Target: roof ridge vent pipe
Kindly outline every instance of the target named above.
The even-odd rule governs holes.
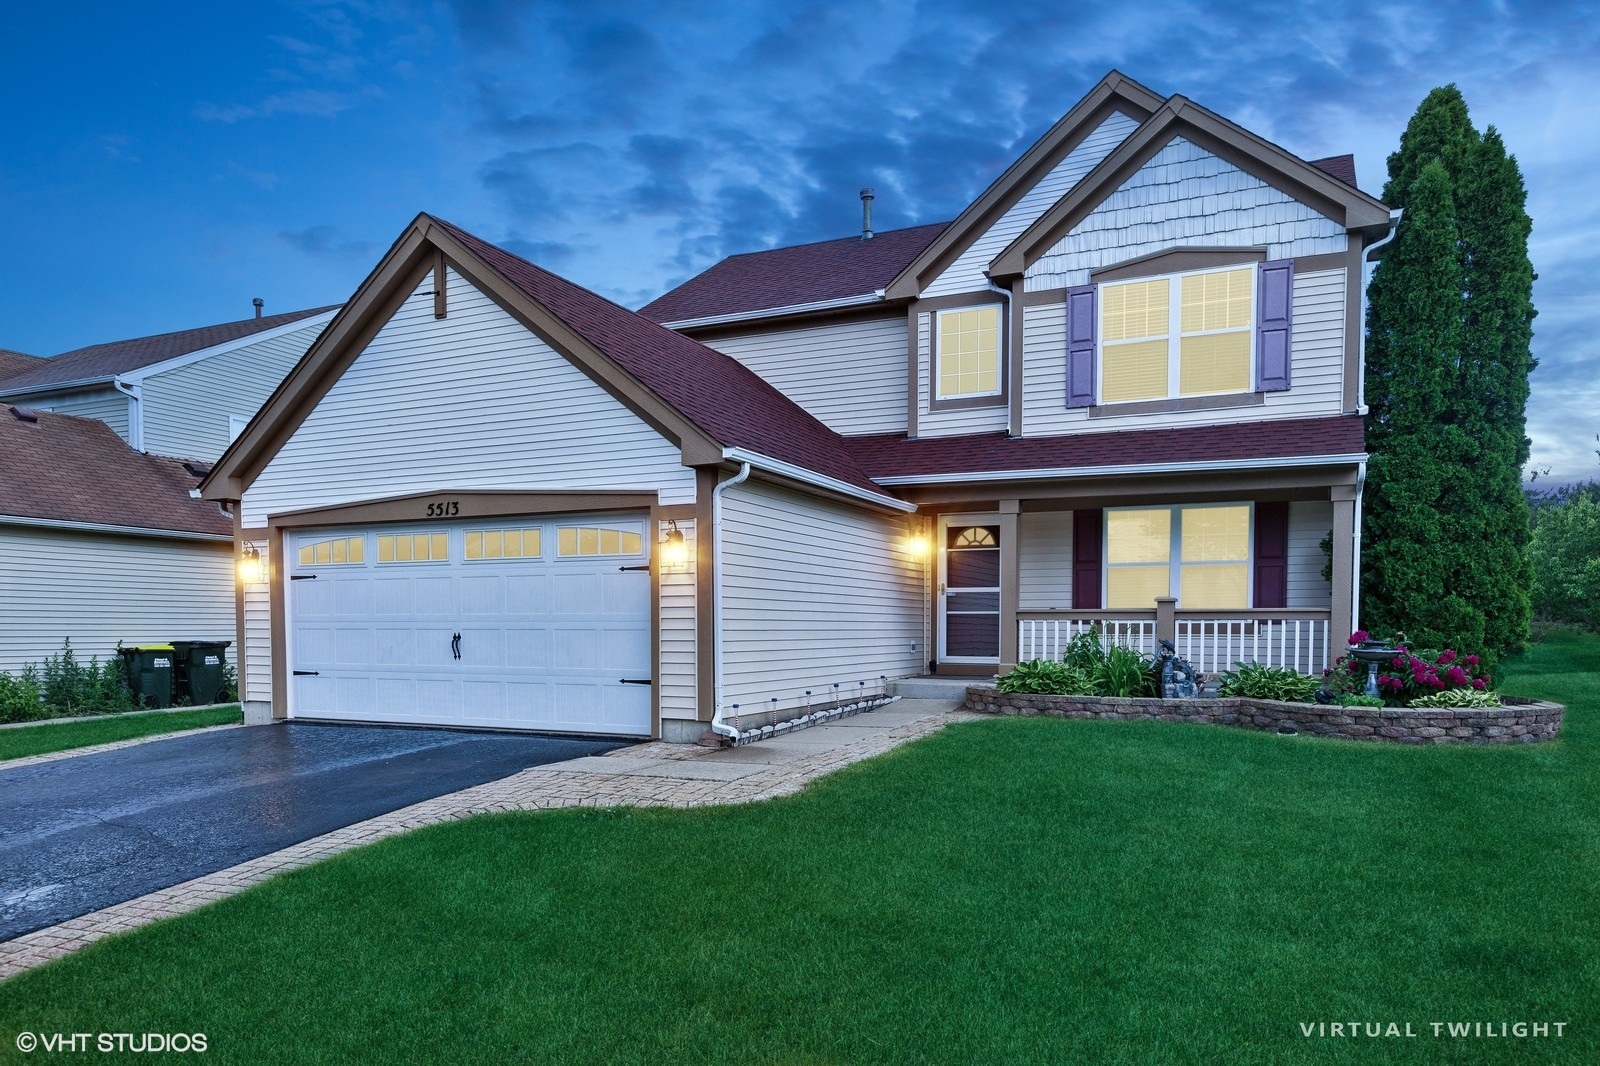
[[[871,205],[875,197],[875,190],[870,187],[862,187],[859,193],[863,208],[863,219],[861,239],[866,240],[872,239],[874,235],[871,220]]]
[[[710,725],[713,732],[729,739],[734,746],[738,744],[740,735],[738,730],[724,722],[724,656],[723,609],[724,565],[723,534],[724,524],[723,498],[727,491],[747,480],[751,472],[751,463],[742,461],[739,473],[734,477],[717,485],[712,491],[713,617],[713,632],[714,716]]]
[[[254,310],[254,318],[261,319],[263,315],[264,300],[259,297],[252,298],[252,303]]]

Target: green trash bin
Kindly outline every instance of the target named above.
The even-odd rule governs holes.
[[[172,685],[175,653],[172,644],[149,644],[129,647],[117,647],[122,658],[129,687],[138,703],[145,707],[166,708],[172,705]]]
[[[223,702],[226,694],[226,650],[232,641],[173,641],[174,657],[174,684],[173,699],[178,700],[186,698],[195,706]]]

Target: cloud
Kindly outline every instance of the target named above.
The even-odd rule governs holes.
[[[530,262],[547,269],[553,269],[571,261],[579,250],[573,245],[565,242],[545,240],[529,240],[514,234],[505,239],[495,243]]]
[[[382,90],[373,85],[354,92],[346,92],[312,89],[298,89],[270,95],[255,105],[221,105],[202,103],[194,109],[193,114],[203,121],[231,124],[249,118],[264,118],[282,114],[324,118],[331,118],[356,107],[363,102],[382,95]]]
[[[378,250],[373,242],[353,239],[345,235],[341,229],[333,225],[319,224],[295,231],[280,232],[277,237],[294,249],[306,255],[321,258],[364,259],[372,257]]]
[[[142,161],[140,157],[127,150],[132,143],[132,138],[120,135],[103,135],[99,138],[102,150],[107,157],[116,161],[134,164],[138,164]]]

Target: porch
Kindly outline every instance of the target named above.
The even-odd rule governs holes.
[[[1297,608],[1234,610],[1177,610],[1175,599],[1163,598],[1154,610],[1084,611],[1065,610],[1021,611],[1017,619],[1017,660],[1060,659],[1068,643],[1080,634],[1098,630],[1104,640],[1129,646],[1145,654],[1155,654],[1162,640],[1172,643],[1177,654],[1204,675],[1232,669],[1236,662],[1256,662],[1318,676],[1330,663],[1333,650],[1331,609]]]

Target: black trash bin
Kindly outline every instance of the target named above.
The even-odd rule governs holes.
[[[138,703],[145,707],[165,708],[171,706],[173,697],[174,650],[171,644],[148,644],[129,647],[117,647],[122,658],[128,685]]]
[[[174,699],[188,699],[194,706],[223,702],[226,697],[226,650],[232,641],[173,641],[174,657]]]

